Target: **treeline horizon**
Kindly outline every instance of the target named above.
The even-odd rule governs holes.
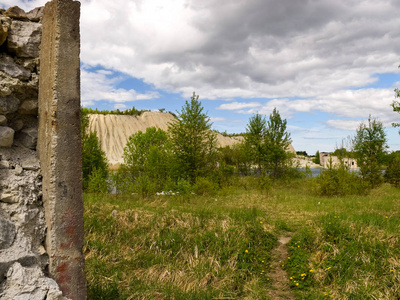
[[[243,141],[231,147],[217,148],[215,132],[211,130],[211,123],[200,102],[194,93],[190,101],[186,101],[178,117],[169,124],[168,132],[151,127],[144,132],[140,131],[130,137],[124,151],[124,162],[112,176],[113,185],[121,193],[138,193],[145,197],[164,191],[178,191],[182,193],[211,193],[236,184],[241,177],[254,178],[261,189],[268,191],[276,180],[289,181],[311,177],[311,171],[307,166],[304,173],[299,170],[293,159],[295,155],[287,151],[291,141],[290,134],[287,130],[287,120],[281,118],[279,111],[275,108],[268,119],[258,113],[249,118]],[[387,153],[387,140],[382,122],[370,116],[367,123],[361,122],[353,140],[353,148],[351,153],[344,148],[335,150],[341,162],[339,166],[331,165],[321,173],[314,185],[321,195],[365,194],[386,181],[398,186],[400,179],[400,153]],[[99,191],[107,192],[110,178],[105,154],[101,149],[96,133],[88,131],[88,110],[82,110],[83,175],[83,189],[94,192]],[[340,159],[350,155],[355,157],[359,168],[359,173],[352,173]],[[385,180],[381,172],[383,164],[387,165]],[[318,154],[314,161],[318,164]]]

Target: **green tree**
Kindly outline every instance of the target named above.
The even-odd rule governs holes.
[[[391,152],[390,158],[384,177],[385,181],[395,186],[396,187],[400,187],[400,153],[393,152],[392,154]]]
[[[128,141],[124,149],[124,164],[120,166],[117,177],[120,181],[116,183],[120,190],[129,191],[138,191],[145,195],[152,192],[161,191],[164,187],[169,178],[171,158],[171,148],[167,133],[163,130],[152,127],[146,129],[146,132],[139,131],[135,134],[129,137]]]
[[[203,108],[200,101],[198,100],[199,96],[194,93],[190,101],[186,101],[180,113],[179,117],[169,124],[169,130],[173,151],[177,164],[177,170],[176,177],[188,178],[193,184],[198,176],[206,176],[209,172],[214,170],[215,166],[216,140],[216,134],[210,130],[212,125],[207,114],[203,112]]]
[[[96,133],[97,132],[89,132],[89,116],[87,110],[81,109],[81,129],[82,151],[82,161],[83,183],[83,189],[87,190],[90,180],[96,180],[96,182],[102,181],[103,185],[107,187],[108,169],[108,164],[105,152],[101,150],[101,145]],[[91,188],[91,192],[96,192],[95,188]],[[91,175],[95,171],[96,176]],[[98,185],[92,184],[92,186],[100,186]],[[104,192],[104,189],[100,190]]]
[[[276,178],[282,176],[288,166],[289,160],[292,156],[287,151],[291,141],[290,139],[290,135],[287,131],[287,121],[282,119],[276,108],[275,107],[268,120],[268,121],[258,113],[249,119],[249,123],[246,129],[245,142],[252,161],[257,167],[259,175],[263,176],[266,171],[273,177]]]
[[[320,164],[320,155],[319,150],[317,150],[315,155],[315,159],[314,157],[313,161],[315,164]]]
[[[246,147],[250,157],[251,162],[256,165],[259,175],[263,174],[263,169],[266,153],[265,143],[266,131],[267,131],[266,124],[266,118],[257,113],[257,114],[249,118],[249,122],[246,129],[245,142]]]
[[[363,121],[358,127],[354,141],[354,149],[358,165],[362,176],[365,181],[369,183],[372,189],[381,183],[381,165],[384,158],[387,145],[386,134],[382,122],[376,119],[373,119],[369,116],[367,125]]]
[[[281,118],[278,110],[275,107],[271,114],[267,123],[267,128],[265,137],[266,153],[266,157],[265,161],[268,172],[275,178],[282,176],[288,165],[290,158],[294,156],[287,151],[291,142],[290,135],[287,131],[287,120]]]

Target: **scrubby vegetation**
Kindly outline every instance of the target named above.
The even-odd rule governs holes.
[[[134,107],[130,108],[132,109],[120,110],[121,109],[112,110],[102,110],[87,108],[81,108],[82,113],[86,114],[90,114],[115,115],[125,115],[140,116],[143,112],[147,112],[151,110],[138,110]]]
[[[357,157],[362,173],[355,172],[342,163],[336,166],[332,164],[317,177],[310,177],[311,170],[300,171],[292,164],[291,155],[286,150],[290,142],[290,135],[286,130],[286,123],[275,108],[268,120],[257,114],[250,118],[243,142],[231,147],[216,149],[215,134],[197,96],[193,94],[167,132],[154,128],[149,128],[130,137],[124,152],[124,163],[112,177],[117,194],[107,194],[106,161],[95,134],[84,132],[84,163],[84,187],[91,193],[85,194],[86,269],[89,299],[274,299],[279,289],[297,299],[400,299],[400,189],[400,161],[398,153],[385,153],[386,138],[381,122],[370,118],[367,124],[361,124],[356,133],[353,149],[338,148],[336,154],[341,162],[347,156]],[[291,237],[286,258],[277,257],[276,250],[282,236]],[[273,261],[282,260],[281,266],[287,286],[278,286]],[[387,166],[384,178],[380,168],[383,163]]]

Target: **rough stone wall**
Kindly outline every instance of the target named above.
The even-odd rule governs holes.
[[[0,9],[0,299],[31,299],[35,300],[64,299],[86,299],[86,287],[79,286],[81,292],[70,295],[71,286],[64,282],[64,289],[60,288],[61,284],[55,273],[50,270],[49,265],[51,260],[49,247],[46,243],[49,230],[49,219],[57,217],[64,212],[60,211],[56,214],[46,214],[43,195],[42,180],[57,181],[58,177],[42,178],[47,170],[42,169],[37,148],[38,130],[39,59],[42,35],[43,6],[26,13],[16,6],[6,10]],[[52,0],[58,3],[75,2],[71,0]],[[66,254],[63,261],[76,259]],[[43,143],[48,143],[52,135],[44,138]],[[76,139],[80,139],[74,130],[71,134]],[[72,216],[82,222],[82,216]],[[80,172],[78,164],[76,171],[79,179]],[[83,264],[81,260],[81,277],[83,272]],[[79,12],[77,16],[79,24]],[[46,57],[42,52],[41,56]]]

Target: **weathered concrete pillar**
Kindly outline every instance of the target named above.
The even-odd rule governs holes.
[[[49,257],[49,275],[57,281],[64,296],[73,299],[86,299],[86,283],[84,275],[84,257],[82,251],[84,237],[81,163],[80,116],[80,33],[79,29],[80,3],[72,0],[53,0],[45,5],[42,23],[42,37],[40,57],[38,150],[40,157],[43,179],[43,197],[47,229],[46,240],[46,247]]]

